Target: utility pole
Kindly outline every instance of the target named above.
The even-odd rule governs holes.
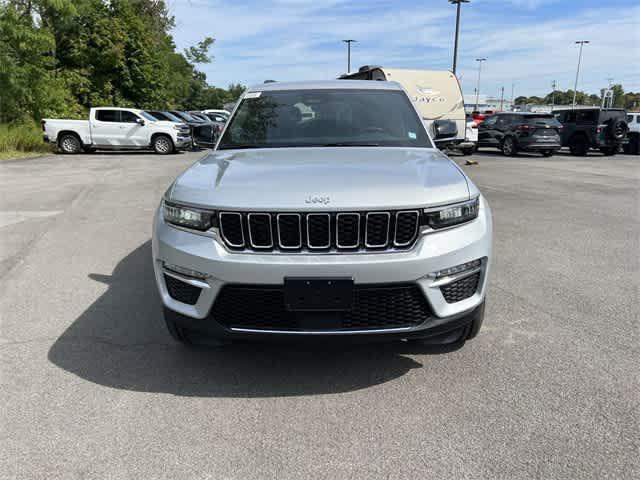
[[[461,10],[461,3],[470,3],[470,0],[449,0],[450,4],[454,4],[457,6],[456,19],[456,24],[454,45],[453,66],[452,70],[454,75],[456,75],[457,63],[457,58],[459,38],[459,30]]]
[[[477,83],[476,92],[475,111],[478,111],[478,107],[479,97],[480,87],[481,71],[482,63],[488,59],[484,58],[478,58],[477,57],[476,62],[478,62],[479,67],[478,68],[478,72]]]
[[[552,109],[554,108],[555,104],[555,93],[557,86],[557,84],[556,80],[553,80],[551,84],[552,88]]]
[[[578,63],[576,77],[575,82],[573,99],[572,108],[575,108],[576,103],[577,87],[580,69],[582,56],[583,46],[590,43],[590,41],[586,40],[582,40],[580,41],[576,41],[575,44],[580,44]]]
[[[500,107],[500,111],[503,111],[504,95],[504,87],[505,86],[501,87],[501,94]]]
[[[350,73],[351,69],[350,67],[351,61],[351,43],[356,42],[356,40],[352,39],[346,39],[341,41],[347,44],[348,55],[347,62],[348,64],[347,73]]]

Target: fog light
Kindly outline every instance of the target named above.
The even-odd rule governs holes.
[[[165,263],[163,263],[163,267],[167,270],[171,272],[194,278],[201,279],[206,279],[210,275],[190,269],[176,265]]]
[[[462,264],[444,269],[433,273],[428,276],[437,279],[454,275],[467,271],[475,269],[480,267],[482,263],[482,259],[478,259],[473,261]]]

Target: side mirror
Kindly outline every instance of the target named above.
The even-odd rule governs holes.
[[[450,120],[437,120],[433,122],[433,128],[435,135],[435,140],[437,140],[454,137],[457,135],[457,127],[455,122]]]
[[[141,126],[144,126],[145,124],[145,120],[140,118],[137,118],[136,121],[137,124]]]

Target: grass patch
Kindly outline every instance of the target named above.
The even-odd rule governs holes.
[[[41,155],[53,152],[52,146],[44,142],[42,138],[42,131],[35,123],[27,122],[22,123],[0,124],[0,159],[9,159]]]

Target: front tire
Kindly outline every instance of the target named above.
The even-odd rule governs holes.
[[[517,156],[517,148],[513,138],[509,137],[507,137],[503,140],[501,149],[504,156]]]
[[[474,147],[468,147],[470,148],[466,148],[462,149],[462,151],[463,155],[468,156],[474,153]]]
[[[82,145],[79,139],[76,135],[72,134],[64,134],[59,138],[58,145],[59,149],[62,153],[67,154],[78,154],[82,149]]]
[[[545,157],[550,157],[554,155],[554,151],[552,150],[546,150],[548,151],[543,151],[541,152],[544,158]]]
[[[167,329],[171,337],[177,342],[186,345],[193,345],[187,334],[186,330],[176,324],[170,317],[165,306],[164,311],[164,318]]]
[[[479,333],[483,323],[485,311],[485,307],[486,299],[476,311],[472,322],[471,322],[467,331],[466,340],[470,340],[476,337]]]
[[[152,145],[154,152],[161,155],[165,155],[173,153],[175,149],[172,139],[166,135],[158,135],[153,138]]]

